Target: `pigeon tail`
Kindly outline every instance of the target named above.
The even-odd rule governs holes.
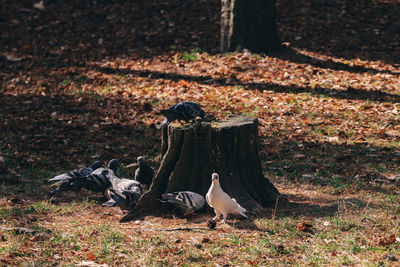
[[[88,168],[93,169],[91,170],[95,170],[101,167],[102,167],[103,163],[102,161],[96,161],[92,163]]]
[[[131,206],[136,205],[141,196],[140,190],[136,190],[128,191],[124,190],[126,191],[122,191],[123,196],[124,196]]]
[[[114,201],[116,200],[110,199],[109,200],[103,203],[102,202],[102,206],[113,207],[117,205],[118,204]]]
[[[242,215],[243,217],[248,218],[248,216],[244,213],[248,211],[247,210],[241,206],[241,205],[237,203],[236,199],[232,198],[232,200],[236,203],[237,207],[237,210],[236,210],[238,214]]]
[[[242,212],[239,212],[239,214],[248,219],[248,216]]]
[[[158,127],[157,125],[157,129],[162,129],[166,127],[169,123],[168,119],[166,117]]]
[[[70,177],[68,174],[62,174],[58,175],[48,180],[51,181],[62,181],[66,180],[71,179],[71,175]]]

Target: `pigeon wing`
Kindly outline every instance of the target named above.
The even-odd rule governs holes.
[[[115,190],[111,189],[108,190],[108,194],[110,198],[110,199],[102,204],[104,206],[113,207],[119,205],[120,202],[125,200],[124,199],[122,195],[122,198],[121,195],[116,192]]]
[[[177,117],[177,119],[188,121],[193,118],[193,116],[190,111],[190,106],[187,106],[183,103],[179,103],[175,109],[176,109]]]
[[[100,161],[96,161],[87,167],[82,168],[78,170],[71,171],[58,175],[48,181],[57,181],[64,180],[86,176],[90,174],[95,170],[102,166],[103,164],[104,163]]]
[[[175,207],[183,212],[189,212],[196,211],[200,209],[204,206],[205,202],[204,197],[197,193],[189,191],[177,191],[179,192],[170,193],[166,193],[161,196],[163,197],[160,201],[160,202],[169,204],[175,206]]]
[[[140,198],[141,194],[139,189],[136,187],[135,189],[131,190],[126,190],[122,191],[122,194],[125,196],[127,204],[131,207],[134,207]],[[139,190],[134,190],[137,189]]]
[[[239,204],[237,202],[233,197],[232,199],[235,203],[237,205],[236,209],[236,213],[237,213],[241,215],[246,218],[248,218],[248,217],[245,213],[247,210],[244,208]]]
[[[205,198],[201,195],[197,193],[189,191],[188,191],[181,192],[185,194],[189,197],[193,211],[194,210],[198,210],[204,207],[205,203]]]
[[[210,207],[213,207],[213,204],[211,202],[211,197],[210,196],[211,192],[209,190],[208,193],[206,195],[206,201]]]
[[[184,102],[185,109],[188,116],[189,116],[193,119],[197,117],[198,116],[203,117],[205,113],[201,108],[201,106],[197,103],[186,101],[188,102]]]
[[[216,193],[215,197],[213,201],[215,206],[213,206],[219,210],[229,213],[231,213],[236,210],[237,206],[237,203],[230,198],[226,193],[221,190],[221,191],[216,192]]]
[[[107,188],[111,186],[111,184],[108,178],[108,174],[111,172],[107,169],[101,168],[96,169],[98,170],[93,171],[90,175],[77,179],[73,180],[75,181],[73,182],[78,184],[82,187],[89,190],[96,192],[104,192]]]

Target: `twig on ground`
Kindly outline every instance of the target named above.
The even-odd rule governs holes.
[[[272,220],[276,219],[275,218],[276,213],[279,200],[279,196],[280,197],[279,195],[276,199],[275,207],[274,208],[272,212]]]
[[[158,231],[194,231],[199,230],[212,231],[213,229],[206,228],[202,227],[197,227],[193,228],[187,227],[178,227],[178,228],[162,229],[155,229]]]

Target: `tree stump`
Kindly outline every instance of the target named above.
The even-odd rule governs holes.
[[[263,175],[258,150],[258,119],[240,115],[234,115],[222,122],[200,122],[187,126],[182,126],[174,123],[163,129],[162,140],[162,161],[159,169],[148,192],[144,193],[136,206],[120,221],[128,221],[139,216],[150,215],[159,215],[163,212],[158,201],[163,193],[185,190],[197,192],[205,196],[211,184],[211,174],[216,171],[220,176],[221,187],[227,194],[234,198],[251,213],[256,213],[264,207],[270,207],[275,205],[279,192]]]

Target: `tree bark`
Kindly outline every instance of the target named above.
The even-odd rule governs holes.
[[[255,53],[269,52],[280,48],[280,41],[277,32],[275,0],[221,0],[221,33],[220,48],[221,52],[239,50],[245,48]]]
[[[215,172],[219,173],[221,186],[224,191],[236,200],[251,213],[256,213],[266,207],[273,207],[279,194],[278,190],[263,176],[258,150],[258,119],[245,116],[235,115],[223,122],[203,122],[188,126],[179,126],[172,124],[162,132],[162,149],[163,155],[160,167],[148,192],[143,195],[134,209],[125,216],[121,221],[128,221],[139,216],[150,215],[159,215],[163,212],[158,201],[163,193],[185,190],[197,192],[205,196],[211,184],[211,174]]]

